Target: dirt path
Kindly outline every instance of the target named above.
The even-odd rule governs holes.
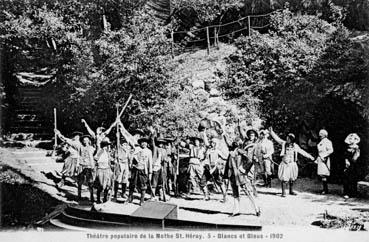
[[[283,199],[280,195],[280,185],[276,178],[272,184],[273,188],[258,188],[259,194],[257,201],[262,209],[262,217],[256,218],[253,214],[254,212],[246,196],[241,197],[241,212],[244,214],[240,216],[234,221],[256,220],[264,226],[281,226],[312,227],[311,223],[320,218],[322,213],[326,211],[332,215],[343,217],[347,216],[352,217],[364,217],[369,218],[369,212],[360,212],[360,208],[369,210],[369,204],[367,199],[350,199],[346,200],[341,197],[341,186],[337,185],[330,185],[330,190],[332,194],[323,196],[319,194],[321,187],[320,182],[305,178],[297,181],[295,185],[298,196],[288,196]],[[46,173],[61,170],[62,164],[56,162],[50,158],[45,157],[47,151],[36,150],[12,149],[14,150],[0,148],[1,164],[6,165],[15,170],[31,181],[34,186],[47,193],[52,197],[62,202],[75,203],[77,189],[72,186],[64,186],[62,191],[57,189],[53,180],[49,179],[45,176]],[[195,215],[199,218],[209,218],[221,221],[228,218],[228,213],[232,211],[233,199],[230,195],[227,203],[223,204],[219,202],[220,198],[220,194],[212,194],[212,201],[201,201],[201,195],[193,195],[190,200],[172,198],[170,202],[178,204],[181,207],[190,208],[181,213],[183,217]],[[209,215],[204,213],[206,209],[218,212]],[[88,198],[87,188],[82,196]],[[200,211],[196,213],[196,208]],[[368,229],[369,224],[365,224]]]

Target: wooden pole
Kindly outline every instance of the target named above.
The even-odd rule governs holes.
[[[250,16],[247,17],[248,21],[248,36],[251,36],[251,29]]]
[[[217,46],[216,31],[216,28],[214,26],[214,46]]]
[[[207,42],[207,53],[209,56],[210,52],[210,40],[209,31],[209,27],[206,27]]]
[[[53,109],[54,113],[54,129],[57,129],[57,115],[56,108]],[[54,134],[54,152],[57,146],[57,136],[58,135]]]
[[[119,152],[120,142],[120,138],[119,125],[117,122],[116,126],[116,130],[117,144],[117,158],[119,162]],[[119,106],[120,106],[118,102],[116,105],[116,110],[117,120],[119,117]]]
[[[174,33],[172,29],[171,34],[171,55],[173,59],[174,57]]]
[[[132,97],[132,94],[130,94],[130,95],[126,102],[124,106],[119,114],[118,118],[120,119],[123,113],[130,101]]]

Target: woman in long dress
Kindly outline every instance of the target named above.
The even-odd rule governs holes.
[[[270,128],[270,133],[273,139],[282,146],[282,149],[280,155],[282,157],[282,161],[279,166],[278,171],[278,177],[281,182],[282,193],[282,197],[286,196],[285,189],[289,182],[289,195],[297,195],[293,190],[293,182],[297,179],[298,175],[298,168],[297,164],[298,154],[302,155],[314,161],[314,157],[299,147],[295,142],[295,135],[291,133],[288,134],[286,140],[282,140],[273,130],[274,129]]]
[[[344,189],[344,198],[347,199],[350,197],[355,197],[357,194],[357,189],[358,175],[359,169],[358,164],[360,156],[360,149],[358,145],[360,142],[360,137],[355,133],[351,133],[346,137],[345,142],[347,146],[347,148],[345,152],[345,160],[344,177],[343,181]]]

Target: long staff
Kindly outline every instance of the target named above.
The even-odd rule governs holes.
[[[57,145],[57,135],[54,131],[54,145],[52,153],[51,157],[52,155],[52,157],[55,156]],[[58,129],[57,128],[57,117],[56,108],[53,109],[54,117],[54,130]]]

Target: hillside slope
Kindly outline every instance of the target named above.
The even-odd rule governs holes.
[[[248,107],[247,110],[240,108],[238,104],[226,99],[221,88],[222,83],[225,79],[227,75],[227,67],[226,60],[236,49],[233,45],[221,44],[218,49],[213,48],[208,56],[206,50],[200,50],[190,53],[188,52],[175,57],[173,60],[174,67],[171,74],[170,87],[174,93],[163,110],[158,110],[161,114],[161,122],[157,123],[158,128],[176,135],[177,131],[181,135],[196,135],[198,125],[201,119],[206,118],[215,119],[219,121],[223,124],[227,124],[226,128],[228,133],[232,136],[234,129],[233,125],[239,119],[244,121],[243,125],[254,126],[261,126],[256,107]]]

